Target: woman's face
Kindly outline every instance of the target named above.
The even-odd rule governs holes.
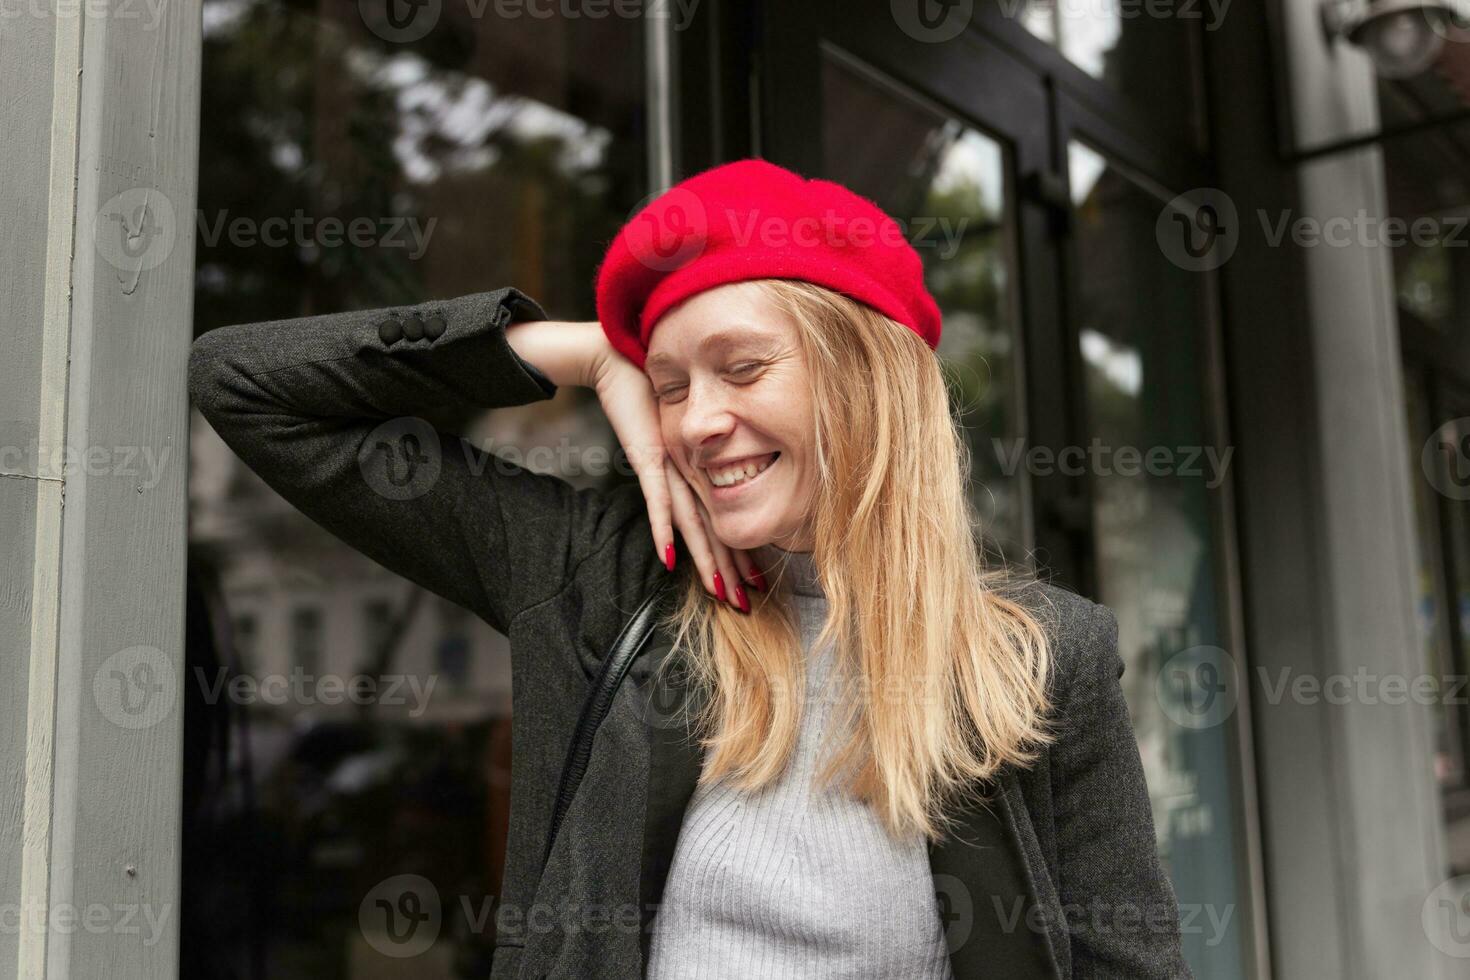
[[[749,283],[734,283],[706,290],[687,299],[659,319],[651,335],[645,369],[658,400],[662,432],[669,455],[710,514],[715,535],[731,548],[748,549],[771,543],[788,550],[811,551],[809,517],[815,484],[812,456],[815,422],[807,370],[797,336],[797,325]]]

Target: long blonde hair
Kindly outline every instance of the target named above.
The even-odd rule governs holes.
[[[815,643],[833,641],[842,680],[850,686],[833,718],[845,741],[820,773],[824,783],[842,779],[851,793],[870,804],[892,835],[920,833],[936,841],[949,826],[951,802],[978,799],[1002,766],[1029,764],[1053,735],[1047,727],[1049,650],[1045,631],[1016,594],[1029,580],[1004,567],[984,564],[979,525],[967,496],[971,463],[968,446],[953,415],[939,360],[918,335],[868,306],[828,289],[799,280],[753,280],[794,321],[814,390],[817,481],[812,519],[814,554],[830,615]],[[744,789],[755,790],[778,778],[794,751],[805,693],[804,660],[796,621],[779,568],[765,570],[769,590],[747,589],[753,608],[748,616],[714,600],[691,573],[667,623],[698,696],[691,720],[708,753],[702,782],[727,777]]]

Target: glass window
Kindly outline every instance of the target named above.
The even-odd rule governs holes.
[[[925,263],[926,279],[944,317],[939,350],[968,439],[972,463],[972,497],[988,546],[1021,563],[1029,546],[1026,475],[1022,467],[1006,464],[1024,449],[1014,218],[1014,191],[1007,149],[990,135],[920,102],[836,49],[823,48],[823,138],[826,176],[871,198],[898,221]]]
[[[1463,448],[1470,443],[1470,391],[1428,371],[1407,370],[1405,388],[1410,438],[1410,470],[1418,536],[1420,620],[1427,675],[1445,680],[1433,702],[1435,772],[1442,791],[1446,823],[1450,875],[1470,873],[1470,780],[1466,767],[1466,750],[1470,743],[1470,724],[1460,691],[1455,687],[1466,674],[1462,664],[1470,643],[1470,479]],[[1441,410],[1436,415],[1428,385],[1432,383],[1440,392]]]
[[[1214,30],[1225,11],[1203,3],[1186,13],[1183,5],[1159,6],[1160,14],[1155,16],[1148,7],[1117,0],[1022,0],[1000,5],[1030,33],[1053,46],[1079,69],[1136,103],[1175,132],[1197,140],[1202,133],[1198,72],[1201,29]]]
[[[592,284],[604,247],[647,191],[643,19],[614,13],[597,18],[553,10],[372,2],[305,6],[270,0],[205,0],[195,308],[197,332],[220,325],[418,302],[514,285],[539,301],[555,318],[595,318]],[[200,910],[182,930],[185,963],[208,963],[219,975],[304,979],[400,975],[406,962],[420,978],[484,977],[488,972],[494,918],[480,915],[499,889],[509,808],[509,658],[505,638],[344,546],[280,499],[196,417],[191,452],[191,557],[218,576],[226,615],[251,614],[219,661],[239,666],[238,691],[189,701],[190,722],[224,740],[232,763],[217,776],[187,784],[186,891]],[[549,402],[460,418],[426,409],[424,417],[481,445],[618,446],[591,393],[570,388]],[[392,931],[365,928],[359,915],[379,882],[410,873],[435,887],[447,916],[431,949],[411,960],[396,959]],[[583,487],[631,478],[624,473],[562,472]],[[321,686],[290,684],[297,670],[326,677]],[[346,693],[353,682],[370,685],[366,698]]]
[[[1076,216],[1076,306],[1084,381],[1098,595],[1118,615],[1120,652],[1126,665],[1123,681],[1153,801],[1159,845],[1181,903],[1201,917],[1231,915],[1224,937],[1186,929],[1183,942],[1194,973],[1202,980],[1243,977],[1244,924],[1235,829],[1237,802],[1229,742],[1233,713],[1222,671],[1233,669],[1220,617],[1221,593],[1214,535],[1214,492],[1225,476],[1229,458],[1212,446],[1206,414],[1205,279],[1170,262],[1155,240],[1155,225],[1164,203],[1090,148],[1076,142],[1069,147],[1069,171]]]
[[[307,677],[314,677],[319,674],[322,668],[322,614],[320,609],[312,607],[304,607],[293,610],[291,618],[291,649],[293,661]]]

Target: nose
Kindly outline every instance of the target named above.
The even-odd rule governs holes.
[[[696,380],[691,380],[680,425],[680,436],[696,462],[702,462],[701,456],[713,455],[718,449],[720,442],[732,432],[735,419],[727,395],[720,390],[722,386]]]

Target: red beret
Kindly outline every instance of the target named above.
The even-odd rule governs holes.
[[[753,157],[724,164],[690,177],[656,197],[632,216],[612,241],[598,271],[596,295],[598,317],[613,346],[642,368],[651,331],[661,316],[684,299],[715,286],[760,278],[800,279],[827,287],[871,306],[916,332],[934,349],[942,332],[940,310],[924,284],[922,261],[896,221],[869,200],[835,182],[806,178],[774,164]]]

